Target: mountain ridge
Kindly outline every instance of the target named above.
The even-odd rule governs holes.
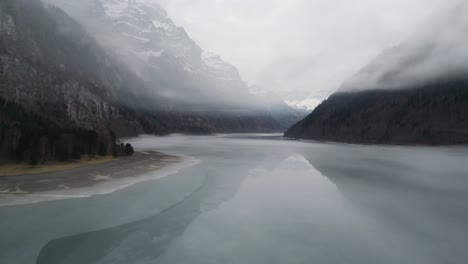
[[[438,83],[400,90],[370,90],[355,92],[340,92],[331,96],[320,105],[307,117],[294,125],[285,132],[285,137],[294,138],[363,144],[430,145],[468,144],[468,81],[454,81],[446,84]]]
[[[164,10],[157,4],[151,1],[99,0],[85,0],[73,5],[68,1],[60,0],[47,1],[62,8],[83,24],[88,30],[103,46],[110,47],[123,60],[131,65],[135,72],[147,81],[150,90],[155,94],[154,98],[162,98],[167,104],[160,108],[171,109],[174,104],[179,108],[183,105],[189,105],[188,110],[194,110],[206,108],[207,110],[232,108],[234,110],[249,109],[246,111],[264,111],[256,105],[255,98],[248,93],[248,86],[242,79],[237,69],[232,65],[224,61],[218,56],[204,51],[191,39],[183,28],[177,27]],[[74,12],[77,6],[88,5],[80,12]]]
[[[415,33],[411,39],[397,46],[384,51],[354,76],[345,82],[340,89],[321,104],[307,117],[287,130],[285,136],[295,138],[371,144],[415,144],[438,145],[468,144],[468,68],[466,64],[468,52],[464,45],[468,39],[468,4],[464,3],[446,13],[439,14],[434,25],[426,27]]]

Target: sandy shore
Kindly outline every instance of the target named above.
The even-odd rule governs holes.
[[[88,187],[114,180],[136,177],[154,171],[158,170],[181,161],[182,157],[173,156],[155,152],[136,152],[133,156],[122,158],[105,163],[85,166],[62,171],[38,174],[28,175],[4,176],[0,177],[0,195],[4,197],[7,196],[18,196],[37,193]]]
[[[27,163],[8,162],[4,162],[0,164],[0,177],[7,176],[35,175],[63,171],[70,170],[76,168],[83,167],[111,162],[117,158],[110,156],[102,156],[88,157],[84,156],[79,160],[75,160],[64,162],[54,161],[50,161],[45,164],[41,164],[34,166],[32,166]]]

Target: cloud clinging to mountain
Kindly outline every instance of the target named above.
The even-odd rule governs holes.
[[[238,67],[246,80],[252,83],[257,83],[280,94],[287,99],[296,100],[306,97],[322,98],[339,87],[343,81],[354,74],[382,51],[405,41],[417,29],[423,27],[432,15],[454,4],[457,0],[362,0],[358,1],[336,0],[260,0],[256,1],[214,0],[195,1],[189,0],[155,0],[160,2],[179,25],[184,26],[188,32],[202,47],[220,54]]]

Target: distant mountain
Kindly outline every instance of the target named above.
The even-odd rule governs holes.
[[[60,0],[44,0],[50,5],[59,6],[81,23],[106,51],[109,56],[128,66],[145,84],[126,87],[134,93],[146,95],[144,104],[150,106],[147,110],[152,116],[150,122],[147,115],[140,118],[152,132],[155,122],[158,134],[163,126],[167,132],[207,131],[216,132],[256,132],[283,131],[287,128],[283,119],[295,120],[293,116],[277,115],[262,104],[260,99],[249,92],[249,87],[242,79],[237,69],[232,65],[222,60],[220,56],[202,50],[188,35],[183,28],[176,26],[164,9],[153,1],[147,0],[82,0],[78,1]]]
[[[300,111],[303,111],[309,113],[313,111],[323,100],[320,100],[316,98],[306,98],[308,99],[300,100],[289,100],[285,102],[291,107]]]
[[[148,83],[149,89],[153,98],[163,103],[154,107],[160,110],[186,110],[192,112],[203,112],[215,110],[219,112],[261,113],[264,109],[258,107],[257,99],[249,93],[249,87],[242,79],[237,69],[232,65],[222,60],[220,56],[202,50],[188,35],[184,29],[175,25],[164,9],[154,1],[148,0],[82,0],[78,1],[62,0],[47,0],[49,4],[57,5],[83,24],[92,35],[107,49],[109,53],[132,67],[135,73]]]
[[[343,84],[340,90],[322,103],[307,117],[292,127],[285,133],[286,137],[359,143],[398,144],[468,144],[468,50],[465,46],[468,36],[468,4],[463,4],[439,16],[434,23],[417,33],[405,43],[397,47],[387,50],[352,78]]]
[[[266,108],[272,115],[280,124],[285,129],[286,129],[306,116],[308,112],[304,110],[294,108],[289,105],[275,93],[266,90],[259,86],[255,85],[250,87],[250,93],[257,97],[262,108]]]
[[[77,22],[61,9],[51,5],[43,6],[40,0],[2,0],[0,7],[0,160],[9,159],[28,160],[36,162],[50,159],[78,157],[83,154],[114,154],[119,147],[115,144],[117,137],[138,135],[142,133],[165,134],[177,132],[203,134],[221,132],[269,132],[282,130],[282,124],[251,94],[236,69],[215,55],[204,53],[187,35],[183,29],[175,27],[161,8],[144,6],[145,1],[91,1],[93,8],[76,4],[87,1],[63,1],[63,4],[82,14],[87,14],[88,21]]]
[[[450,82],[442,82],[424,85],[410,89],[390,90],[371,90],[358,92],[336,93],[326,100],[303,120],[293,126],[285,133],[286,137],[356,143],[383,144],[464,144],[468,143],[468,80],[454,80]]]
[[[340,90],[341,92],[354,91],[400,89],[405,89],[430,83],[446,81],[465,78],[468,71],[468,49],[464,46],[468,39],[468,2],[461,2],[459,5],[444,11],[428,20],[424,27],[413,33],[410,38],[401,44],[384,51],[359,72],[343,84]]]

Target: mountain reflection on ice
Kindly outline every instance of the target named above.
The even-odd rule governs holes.
[[[153,263],[160,256],[168,242],[181,235],[160,259],[161,263],[206,263],[208,258],[213,264],[228,258],[232,261],[239,260],[243,263],[282,263],[293,257],[306,260],[312,247],[320,245],[330,239],[345,238],[357,231],[347,228],[351,221],[357,222],[347,202],[333,183],[321,175],[301,154],[288,157],[279,163],[273,163],[268,159],[262,162],[262,166],[251,169],[234,197],[230,200],[220,204],[223,199],[214,198],[216,193],[226,194],[231,188],[226,188],[226,182],[217,183],[215,178],[207,178],[202,186],[181,202],[155,216],[144,220],[113,228],[60,239],[49,243],[42,251],[38,263],[78,263],[84,261],[88,263],[115,263],[120,261],[128,263]],[[301,239],[305,243],[299,247],[295,244],[284,245],[288,235],[292,239]],[[335,234],[331,234],[327,226],[341,226],[341,230]],[[324,248],[320,254],[333,255]],[[184,231],[188,224],[192,224],[190,228]]]
[[[296,154],[276,164],[266,163],[270,166],[261,166],[251,171],[234,198],[222,204],[218,208],[199,216],[183,235],[177,239],[159,260],[158,263],[306,263],[314,262],[319,263],[382,263],[381,258],[385,257],[385,263],[395,263],[396,259],[386,252],[386,248],[379,242],[379,233],[374,233],[378,226],[359,212],[340,192],[336,185],[314,168],[303,156]],[[370,245],[373,251],[368,251]]]
[[[468,179],[468,148],[385,147],[289,141],[275,135],[223,135],[203,137],[173,135],[168,137],[143,136],[131,141],[139,150],[155,150],[194,157],[201,162],[165,179],[147,181],[107,195],[0,208],[0,253],[3,263],[77,263],[149,263],[247,263],[389,263],[419,264],[462,263],[468,258],[466,249],[468,229]]]

